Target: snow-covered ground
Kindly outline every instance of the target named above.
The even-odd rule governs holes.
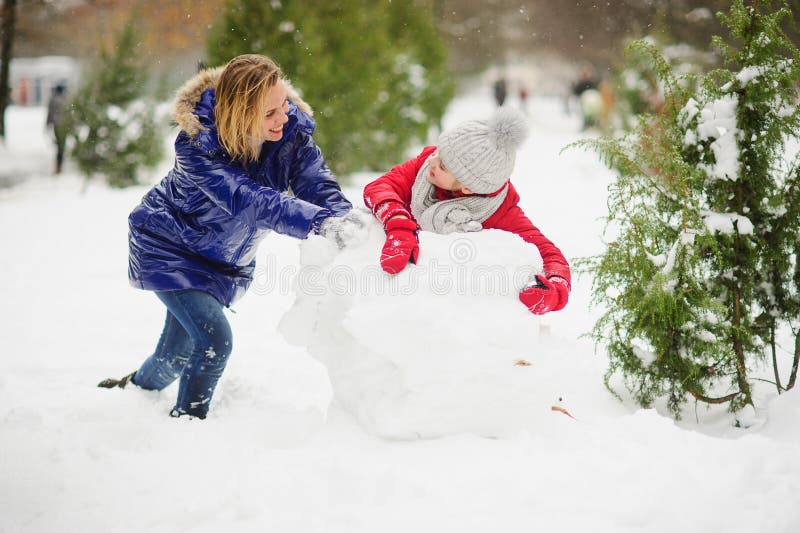
[[[748,429],[733,429],[730,416],[698,406],[679,425],[656,410],[642,410],[613,398],[601,384],[606,360],[585,337],[599,311],[588,309],[590,279],[577,276],[568,308],[540,319],[519,310],[514,297],[471,292],[439,300],[430,288],[406,294],[357,293],[358,297],[341,299],[298,291],[298,276],[321,256],[312,239],[304,244],[274,234],[259,248],[259,273],[251,290],[230,315],[236,345],[206,421],[167,418],[176,391],[105,390],[94,387],[101,378],[129,373],[151,352],[161,330],[164,309],[154,296],[127,286],[127,215],[147,188],[116,191],[94,182],[87,186],[70,165],[61,177],[49,176],[53,151],[44,134],[44,110],[11,108],[7,115],[9,142],[0,148],[0,175],[26,180],[21,185],[0,191],[0,292],[4,300],[0,330],[4,355],[0,388],[0,531],[163,531],[400,532],[413,531],[794,532],[800,527],[800,392],[795,390],[776,398],[764,387]],[[571,259],[599,252],[608,173],[589,152],[559,150],[579,136],[577,118],[563,115],[561,101],[534,98],[529,102],[532,133],[519,155],[514,178],[526,213]],[[453,102],[444,125],[487,115],[493,110],[489,92],[476,92]],[[357,373],[361,353],[412,377],[381,390],[370,381],[377,373]],[[488,232],[470,245],[470,254],[488,250],[503,265],[525,255],[510,243],[491,244]],[[321,279],[331,281],[331,264],[366,268],[374,239],[327,262]],[[455,242],[423,236],[423,254],[453,260]],[[367,175],[358,175],[346,192],[357,206]],[[439,438],[389,440],[375,435],[410,436],[414,431]],[[431,345],[442,357],[427,362],[419,353]],[[479,377],[483,367],[487,378],[465,386],[461,376]],[[476,265],[481,255],[471,256],[454,266]],[[346,396],[359,387],[373,396]],[[407,362],[396,347],[409,345]],[[170,162],[152,173],[155,182]],[[550,409],[565,407],[575,418]],[[408,400],[398,408],[398,390]],[[476,332],[481,323],[497,326]],[[451,328],[430,328],[431,321]]]

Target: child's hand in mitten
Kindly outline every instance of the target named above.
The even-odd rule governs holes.
[[[397,274],[405,268],[409,261],[415,264],[419,253],[419,247],[417,235],[418,226],[415,221],[404,217],[394,217],[385,222],[386,240],[381,253],[380,261],[382,269],[390,274]]]
[[[569,285],[565,278],[555,275],[553,275],[548,278],[540,275],[536,275],[530,284],[525,287],[519,294],[520,301],[533,313],[539,315],[552,311],[556,311],[562,309],[567,303],[569,295]]]

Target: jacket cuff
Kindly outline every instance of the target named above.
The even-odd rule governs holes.
[[[552,278],[560,278],[564,280],[568,289],[571,290],[571,278],[570,271],[568,267],[553,267],[549,268],[544,268],[544,277],[549,280]]]
[[[393,218],[388,220],[384,228],[387,233],[398,229],[410,231],[414,232],[416,234],[419,229],[419,227],[414,219],[408,218]]]
[[[326,208],[322,208],[317,214],[312,221],[310,230],[308,234],[319,234],[320,227],[324,221],[333,216],[335,216],[333,212]]]
[[[396,216],[401,215],[409,219],[413,220],[411,213],[399,202],[391,200],[387,200],[373,207],[373,213],[385,228],[387,221]]]

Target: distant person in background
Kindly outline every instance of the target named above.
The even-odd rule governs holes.
[[[417,157],[397,166],[365,187],[364,202],[384,227],[386,238],[380,257],[380,265],[388,274],[397,274],[416,261],[420,251],[417,233],[422,230],[443,234],[498,229],[514,233],[527,242],[536,246],[543,260],[543,272],[532,277],[519,294],[519,299],[530,312],[538,315],[562,309],[567,303],[571,286],[570,267],[562,252],[532,223],[518,205],[520,198],[510,180],[517,152],[527,133],[526,121],[521,112],[511,107],[502,107],[488,120],[471,120],[439,135],[438,146],[426,146]],[[539,201],[550,201],[549,197],[543,196]]]
[[[587,90],[596,89],[598,88],[598,82],[594,74],[594,69],[590,66],[584,66],[581,70],[578,80],[573,84],[572,91],[574,95],[578,96]]]
[[[67,129],[68,99],[66,87],[63,83],[58,83],[53,89],[48,105],[46,124],[48,128],[52,129],[53,137],[56,148],[55,174],[60,174],[62,170],[65,150]]]
[[[523,112],[527,114],[527,102],[529,94],[528,90],[526,86],[523,82],[519,82],[518,95],[520,104],[520,108]]]
[[[129,215],[129,281],[134,287],[152,291],[167,309],[163,331],[152,355],[134,372],[122,378],[105,380],[97,385],[104,388],[125,387],[129,382],[145,390],[162,390],[179,378],[176,403],[169,413],[172,417],[206,418],[213,394],[233,348],[232,331],[223,310],[244,294],[254,278],[256,248],[270,230],[300,239],[317,233],[343,246],[347,236],[365,224],[354,212],[312,137],[315,125],[310,108],[289,85],[278,65],[266,56],[249,54],[236,57],[225,66],[201,71],[179,89],[172,113],[181,130],[175,141],[175,166],[160,183],[151,189]]]
[[[28,105],[28,80],[24,78],[20,80],[18,87],[18,93],[16,103],[17,105],[24,106]]]
[[[502,106],[506,100],[507,94],[507,83],[505,79],[501,77],[494,82],[493,88],[494,96],[497,106]]]
[[[599,123],[602,128],[607,128],[611,126],[611,114],[615,104],[615,97],[612,85],[608,79],[602,79],[599,84],[598,90],[601,96],[602,104],[602,110]]]
[[[572,95],[577,99],[579,108],[583,121],[583,129],[585,129],[596,126],[601,115],[603,106],[602,97],[598,89],[599,83],[594,74],[594,69],[590,66],[585,66],[581,69],[580,78],[572,85]]]

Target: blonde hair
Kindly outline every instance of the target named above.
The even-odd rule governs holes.
[[[279,81],[284,79],[284,74],[278,65],[268,57],[255,54],[244,54],[236,57],[229,61],[222,73],[215,89],[216,102],[215,111],[215,121],[220,142],[227,152],[235,159],[239,159],[244,162],[257,160],[261,147],[249,141],[251,137],[257,136],[261,122],[266,112],[266,102],[268,93]]]

